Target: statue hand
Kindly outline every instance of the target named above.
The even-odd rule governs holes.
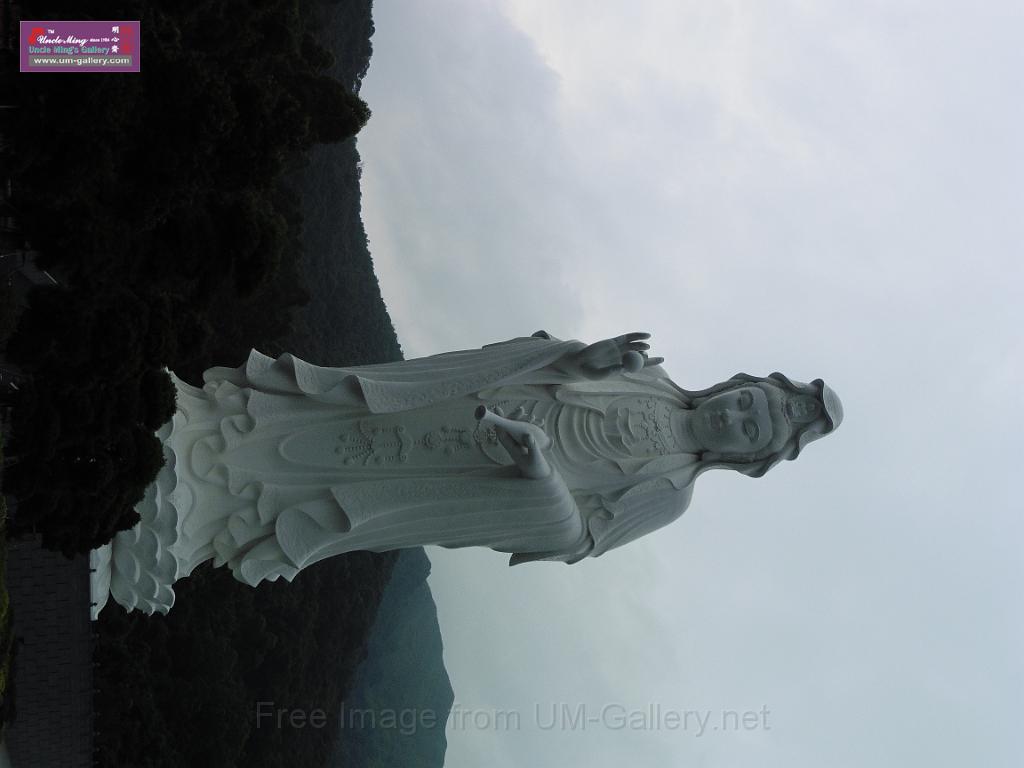
[[[572,354],[562,361],[563,370],[590,380],[600,380],[617,371],[635,372],[647,366],[660,364],[665,359],[660,357],[649,358],[646,351],[651,346],[641,340],[650,338],[651,334],[642,332],[634,332],[591,344]]]
[[[510,432],[497,423],[493,425],[499,441],[508,453],[524,477],[530,479],[542,479],[548,477],[552,470],[537,442],[533,435],[528,433],[522,434]],[[526,416],[523,408],[519,407],[512,415],[506,418],[516,421],[532,423]],[[504,416],[500,408],[495,408],[494,413],[499,416]]]

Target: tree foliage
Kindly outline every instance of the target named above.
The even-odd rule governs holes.
[[[45,545],[71,554],[95,548],[138,520],[132,508],[164,461],[154,431],[174,414],[174,390],[164,368],[195,377],[215,354],[271,341],[289,332],[294,311],[310,299],[300,277],[303,221],[297,196],[282,180],[317,143],[341,141],[354,135],[370,116],[366,105],[351,89],[366,68],[340,78],[325,74],[337,61],[315,36],[322,10],[314,0],[205,0],[184,4],[167,0],[99,0],[84,13],[75,2],[23,2],[24,18],[140,18],[142,67],[139,74],[69,76],[58,73],[5,80],[21,107],[12,127],[14,195],[28,239],[41,254],[39,264],[59,277],[63,287],[35,289],[7,345],[7,356],[31,375],[33,389],[16,404],[11,447],[19,462],[5,476],[5,490],[20,499],[11,533],[41,532]]]
[[[175,390],[165,368],[195,385],[209,366],[238,364],[253,346],[269,353],[282,346],[325,364],[354,364],[399,359],[401,352],[379,293],[359,216],[357,158],[351,137],[370,113],[354,93],[369,61],[370,0],[352,0],[322,8],[312,0],[95,1],[86,10],[62,0],[22,3],[24,18],[141,18],[143,63],[140,75],[92,76],[41,75],[4,80],[20,102],[14,192],[28,237],[63,286],[32,291],[6,351],[31,377],[12,413],[16,463],[4,472],[5,491],[18,496],[17,532],[39,531],[47,546],[69,553],[88,551],[135,522],[133,508],[164,460],[154,432],[173,414]],[[98,766],[326,765],[337,737],[338,707],[358,663],[395,554],[351,553],[305,568],[293,582],[241,586],[226,569],[203,568],[175,584],[176,604],[168,616],[145,617],[110,605],[97,622],[95,722]],[[329,712],[323,729],[256,728],[255,701]],[[337,149],[330,178],[342,184],[304,198],[291,181],[326,149]],[[306,242],[303,222],[311,214],[335,221],[329,236]],[[345,18],[327,50],[318,40],[322,12]]]

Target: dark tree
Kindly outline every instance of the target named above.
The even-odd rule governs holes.
[[[43,254],[39,262],[61,277],[62,287],[35,291],[8,342],[7,354],[32,376],[37,396],[14,419],[12,445],[20,461],[4,482],[20,496],[14,531],[40,531],[48,545],[66,552],[84,552],[135,522],[134,505],[163,462],[154,433],[174,412],[174,391],[164,367],[195,377],[215,354],[268,343],[290,331],[294,308],[309,299],[300,280],[302,214],[281,179],[316,143],[341,141],[359,130],[370,114],[364,102],[324,72],[337,64],[334,56],[316,40],[319,10],[308,0],[205,0],[185,5],[165,0],[105,0],[89,9],[94,18],[141,18],[144,63],[139,76],[74,78],[58,75],[8,79],[21,106],[11,127],[14,198],[29,238]],[[81,18],[78,7],[66,2],[22,4],[25,18]]]

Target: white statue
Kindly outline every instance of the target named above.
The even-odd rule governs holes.
[[[110,595],[126,609],[167,612],[174,603],[173,583],[206,561],[228,566],[238,580],[253,586],[264,580],[293,579],[302,568],[332,555],[357,550],[383,551],[432,544],[447,547],[483,546],[512,554],[510,565],[535,560],[576,561],[605,552],[672,522],[687,508],[697,475],[711,468],[731,468],[756,478],[783,459],[794,459],[805,444],[835,429],[843,418],[840,400],[821,380],[801,385],[778,373],[762,378],[739,374],[709,389],[691,393],[676,386],[648,353],[647,334],[634,333],[589,345],[538,334],[482,348],[393,363],[346,368],[317,367],[284,353],[276,361],[253,350],[243,367],[208,369],[201,390],[171,376],[178,390],[178,412],[159,432],[167,463],[138,506],[142,521],[92,553],[94,619]]]

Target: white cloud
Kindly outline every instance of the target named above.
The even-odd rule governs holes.
[[[430,552],[455,695],[468,706],[522,707],[563,697],[600,704],[616,698],[681,707],[773,708],[775,731],[697,739],[675,733],[450,733],[449,766],[686,764],[835,765],[839,745],[852,765],[1017,765],[1009,718],[1019,701],[1021,620],[1010,612],[1024,575],[1015,549],[1024,525],[1016,512],[1017,396],[1022,377],[1019,251],[1022,112],[1014,81],[1022,67],[1019,4],[823,3],[592,2],[585,5],[527,0],[377,4],[374,59],[363,92],[375,114],[358,140],[364,161],[364,215],[384,292],[409,355],[476,346],[539,329],[588,341],[629,330],[647,330],[679,384],[698,388],[740,371],[826,378],[843,397],[848,418],[840,431],[758,481],[727,475],[702,477],[692,507],[680,521],[625,550],[571,567],[543,564],[509,570],[496,552]]]

